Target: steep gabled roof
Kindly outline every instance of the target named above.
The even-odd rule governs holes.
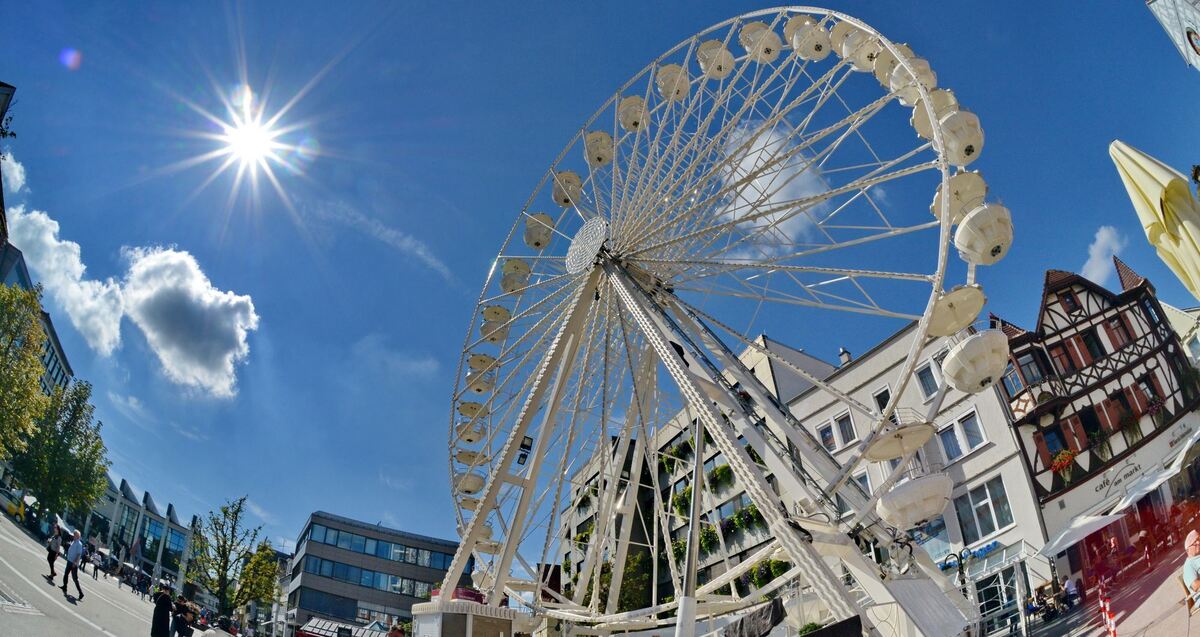
[[[1144,283],[1149,284],[1148,280],[1135,272],[1114,254],[1113,259],[1114,265],[1123,291],[1127,291]]]
[[[765,348],[776,353],[790,364],[816,378],[824,379],[838,368],[801,350],[787,345],[769,337],[764,334],[761,338]],[[788,366],[768,356],[768,361],[775,384],[776,396],[785,404],[813,386],[812,382]]]

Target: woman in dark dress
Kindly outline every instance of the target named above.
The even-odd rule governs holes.
[[[169,587],[164,587],[156,592],[152,598],[154,606],[150,635],[152,637],[170,637],[170,624],[173,606],[172,591]]]

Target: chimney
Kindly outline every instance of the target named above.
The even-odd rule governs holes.
[[[843,366],[851,362],[852,358],[851,353],[844,348],[839,348],[838,356],[840,361],[840,366]]]

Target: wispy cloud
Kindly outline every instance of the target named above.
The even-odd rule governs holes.
[[[275,516],[251,499],[247,498],[245,504],[247,510],[265,524],[272,525],[276,524],[277,520]]]
[[[1109,279],[1115,272],[1111,257],[1119,254],[1126,247],[1128,240],[1113,226],[1105,225],[1099,227],[1094,235],[1094,239],[1088,248],[1088,257],[1081,270],[1082,276],[1102,286],[1106,285]]]
[[[185,438],[196,442],[205,441],[209,438],[207,435],[194,428],[172,421],[168,423],[176,433]]]
[[[412,480],[397,477],[387,473],[380,467],[378,475],[380,483],[392,490],[399,491],[409,491],[413,485]]]
[[[406,353],[391,348],[385,336],[374,332],[359,339],[351,348],[351,354],[355,366],[385,377],[407,379],[433,377],[440,369],[440,362],[431,356]]]
[[[143,428],[148,428],[155,423],[156,419],[144,404],[135,395],[124,396],[108,390],[107,397],[113,408],[131,423]]]
[[[425,242],[408,233],[389,226],[378,220],[343,202],[325,202],[305,206],[305,210],[315,218],[348,227],[390,246],[406,256],[415,260],[438,273],[447,281],[452,283],[457,281],[449,268],[432,250]]]

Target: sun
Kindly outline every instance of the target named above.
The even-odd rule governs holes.
[[[249,112],[245,112],[240,115],[234,115],[230,123],[223,125],[224,132],[221,138],[229,155],[237,160],[246,169],[255,169],[265,167],[266,160],[281,161],[276,151],[285,149],[285,145],[275,141],[281,133],[262,121],[261,114],[255,115]]]

